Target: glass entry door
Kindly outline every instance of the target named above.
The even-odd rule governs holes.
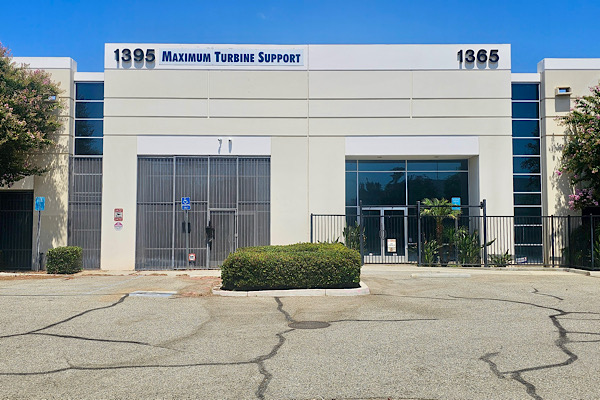
[[[407,256],[408,248],[407,237],[408,233],[407,214],[407,207],[363,207],[361,216],[362,222],[365,229],[365,263],[400,263],[408,261]]]

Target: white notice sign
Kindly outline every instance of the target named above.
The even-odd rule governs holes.
[[[395,253],[396,251],[396,239],[387,239],[387,252],[390,253]]]

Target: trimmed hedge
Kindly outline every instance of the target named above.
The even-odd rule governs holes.
[[[65,246],[47,250],[47,273],[54,274],[73,274],[79,272],[83,269],[82,264],[82,248],[74,246]]]
[[[237,290],[294,289],[323,288],[359,288],[361,263],[360,255],[357,251],[346,248],[343,244],[313,243],[300,243],[291,245],[254,247],[242,248],[229,255],[221,268],[222,288],[226,290]]]

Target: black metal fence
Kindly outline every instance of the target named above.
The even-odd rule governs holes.
[[[423,210],[432,207],[416,206],[400,206],[362,207],[359,215],[311,215],[311,242],[341,242],[361,252],[364,263],[415,263],[425,266],[442,265],[483,266],[534,265],[577,268],[591,270],[600,268],[600,216],[487,216],[485,210],[485,202],[478,206],[460,206],[460,215],[450,216],[446,211],[426,216]]]

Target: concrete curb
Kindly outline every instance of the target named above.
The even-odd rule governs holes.
[[[248,291],[227,291],[213,288],[212,291],[213,295],[228,297],[290,297],[313,296],[352,296],[369,295],[370,293],[368,286],[361,281],[359,288],[343,289],[300,289],[278,290]]]

